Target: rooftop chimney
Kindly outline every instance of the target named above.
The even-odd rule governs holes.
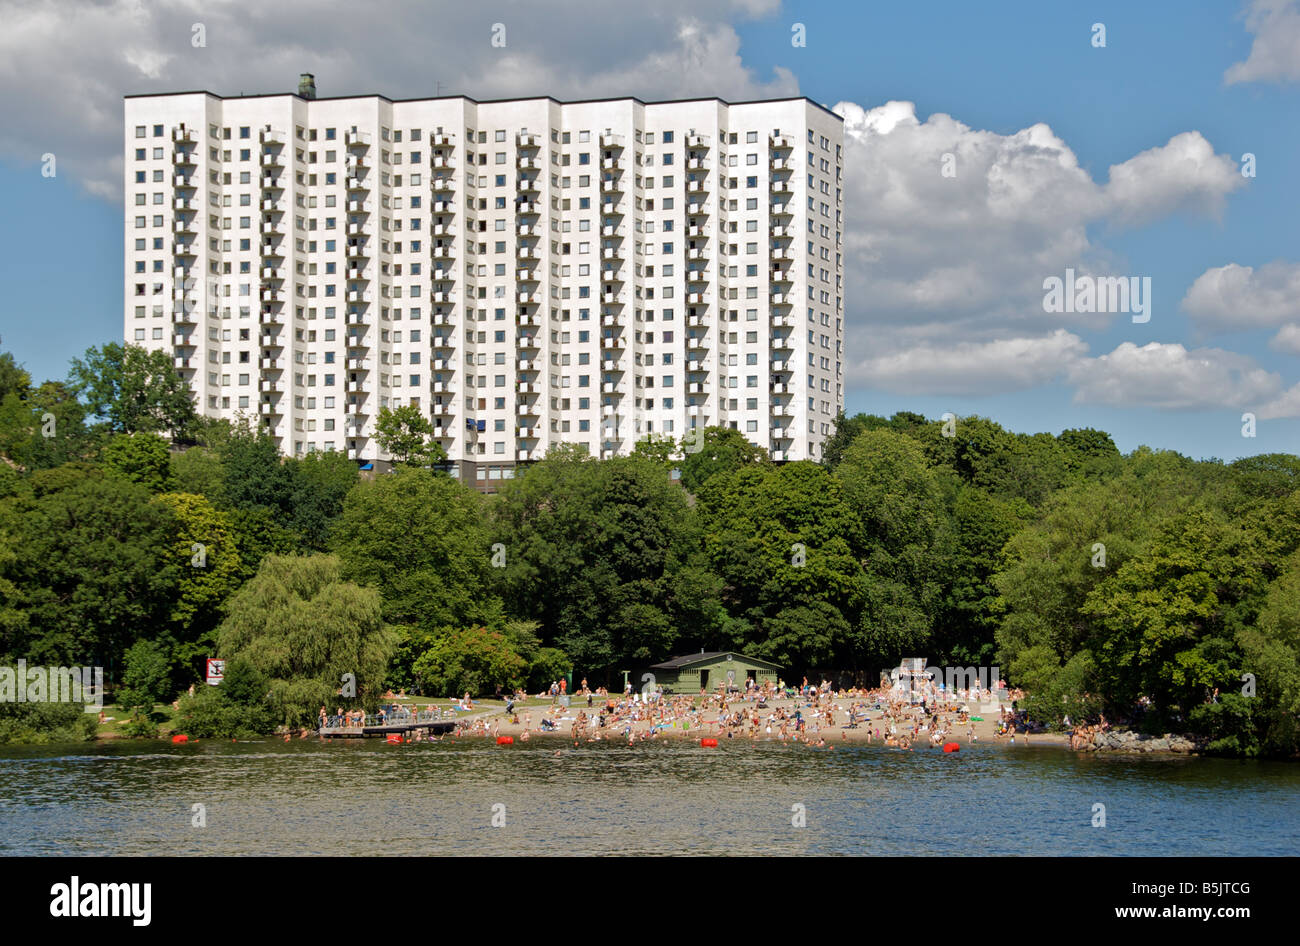
[[[307,99],[316,99],[316,89],[314,79],[314,75],[309,73],[300,74],[298,89],[298,95]]]

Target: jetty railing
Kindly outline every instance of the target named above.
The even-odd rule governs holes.
[[[345,716],[332,715],[326,717],[325,729],[343,729],[370,728],[384,726],[409,726],[433,723],[456,718],[456,711],[435,709],[415,712],[395,713],[384,714],[381,718],[380,714],[366,714],[359,726]]]

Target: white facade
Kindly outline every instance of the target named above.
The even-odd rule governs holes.
[[[286,454],[343,449],[358,460],[385,461],[373,435],[381,406],[418,405],[464,478],[489,483],[560,442],[585,445],[594,457],[626,453],[648,432],[682,438],[691,427],[729,426],[781,459],[817,459],[843,401],[843,136],[840,118],[804,98],[733,104],[714,99],[649,104],[631,98],[565,104],[546,98],[478,103],[460,96],[394,102],[379,96],[314,99],[292,94],[227,98],[196,92],[125,99],[125,341],[172,352],[205,415],[261,417]]]

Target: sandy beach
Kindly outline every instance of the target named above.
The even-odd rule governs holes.
[[[891,718],[888,704],[877,704],[869,698],[848,696],[821,700],[820,709],[810,699],[770,698],[761,706],[741,698],[727,704],[726,714],[733,718],[738,711],[746,715],[743,725],[720,726],[721,709],[715,704],[698,709],[700,698],[691,699],[692,709],[687,711],[683,702],[666,701],[662,720],[654,703],[648,709],[633,703],[599,725],[600,707],[609,700],[595,697],[589,709],[585,697],[575,697],[568,708],[532,697],[510,717],[501,708],[467,716],[457,738],[511,737],[516,743],[533,739],[586,742],[702,739],[771,741],[828,746],[845,743],[866,743],[885,747],[891,726],[900,752],[905,741],[913,752],[932,749],[929,719],[918,707],[897,706]],[[983,704],[962,718],[953,710],[939,710],[940,745],[953,742],[965,748],[974,744],[1069,747],[1067,734],[1021,732],[999,736],[999,709],[993,704]],[[798,732],[792,718],[797,711],[805,721],[803,730]],[[857,706],[857,725],[850,725],[849,707]],[[556,723],[555,730],[542,729],[543,717]],[[754,725],[751,714],[758,714],[758,726]]]

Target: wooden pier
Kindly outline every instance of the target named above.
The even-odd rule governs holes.
[[[388,715],[382,718],[377,715],[366,715],[361,725],[350,725],[339,722],[337,717],[332,717],[317,731],[322,738],[356,738],[397,734],[407,734],[420,730],[425,731],[430,735],[444,735],[452,733],[456,726],[456,720],[443,718],[437,711],[414,714]]]

